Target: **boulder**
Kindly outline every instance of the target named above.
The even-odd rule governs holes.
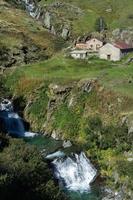
[[[62,38],[66,40],[67,38],[68,40],[69,33],[69,29],[65,27],[64,27],[61,34]]]
[[[112,35],[115,37],[119,37],[119,36],[121,32],[122,31],[118,28],[114,30],[113,29]]]
[[[59,136],[57,132],[54,130],[53,131],[51,135],[52,138],[56,140],[59,140]]]
[[[96,84],[97,79],[93,79],[89,80],[82,80],[78,82],[78,87],[81,88],[82,91],[85,92],[90,93],[95,86],[95,82]]]
[[[67,140],[69,141],[63,141],[63,146],[64,148],[68,148],[72,146],[72,145],[71,141]]]
[[[104,200],[124,200],[124,195],[123,191],[115,192],[110,189],[105,189],[105,196],[101,199]]]
[[[66,85],[61,86],[63,85],[51,84],[49,85],[50,93],[56,95],[61,95],[68,92],[72,89],[72,86]]]
[[[50,30],[51,28],[51,15],[48,11],[45,13],[44,22],[44,26],[48,29]]]

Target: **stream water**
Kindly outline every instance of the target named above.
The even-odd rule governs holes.
[[[65,150],[62,146],[62,141],[57,141],[51,138],[41,136],[35,133],[26,131],[24,125],[23,121],[18,114],[13,111],[12,103],[8,100],[3,100],[0,105],[0,129],[6,132],[10,135],[14,137],[23,137],[25,141],[32,145],[35,145],[41,152],[45,159],[47,159],[51,166],[53,170],[54,177],[58,182],[62,190],[64,190],[70,198],[72,200],[101,200],[99,186],[95,184],[91,184],[93,183],[97,175],[97,171],[83,152],[77,154],[69,151],[69,155],[66,155]]]

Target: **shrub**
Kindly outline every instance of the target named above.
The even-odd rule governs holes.
[[[51,172],[48,167],[47,163],[44,162],[43,159],[37,149],[27,144],[21,140],[15,139],[11,139],[10,142],[9,147],[5,148],[0,154],[0,189],[1,199],[4,200],[12,199],[21,200],[34,200],[39,199],[37,200],[45,199],[49,200],[54,199],[52,200],[64,199],[60,192],[58,186],[57,188],[54,182],[53,183]],[[49,183],[51,183],[53,193],[49,193],[47,192],[49,188]]]

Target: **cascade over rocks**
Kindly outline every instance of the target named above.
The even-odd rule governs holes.
[[[14,110],[12,102],[7,99],[5,99],[0,102],[0,132],[8,133],[9,135],[17,137],[33,137],[38,134],[32,132],[28,132],[25,128],[25,124],[23,120],[18,114],[14,112]]]
[[[90,185],[95,179],[97,175],[97,171],[83,152],[82,151],[80,155],[76,154],[73,155],[73,156],[62,159],[56,159],[51,163],[54,165],[55,169],[55,176],[68,190],[73,191],[78,191],[82,193],[83,192],[90,190]]]
[[[58,15],[55,11],[61,7],[68,9],[68,7],[70,7],[70,4],[69,6],[65,3],[63,3],[57,2],[49,5],[44,5],[44,7],[41,7],[38,2],[40,1],[38,0],[16,0],[16,2],[18,5],[22,4],[20,5],[24,6],[27,11],[30,15],[32,17],[40,21],[45,28],[53,34],[61,37],[66,40],[69,38],[70,34],[70,28],[71,30],[70,24],[67,24],[66,26],[66,22],[59,19],[57,21]],[[76,9],[75,7],[71,7],[72,10],[76,11]],[[78,11],[76,12],[81,12],[79,11]]]

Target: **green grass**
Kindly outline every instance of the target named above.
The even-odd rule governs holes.
[[[95,21],[98,17],[103,16],[105,19],[109,29],[120,28],[132,27],[133,21],[133,19],[129,17],[132,13],[133,8],[133,4],[132,0],[104,0],[82,0],[84,1],[78,0],[67,0],[64,2],[64,0],[60,0],[68,6],[70,7],[73,6],[78,7],[81,11],[81,16],[79,16],[75,17],[75,11],[70,9],[65,10],[63,7],[56,8],[55,11],[60,17],[58,20],[64,21],[69,23],[67,24],[71,24],[72,30],[74,36],[78,36],[80,34],[87,33],[93,30],[94,30],[95,25]],[[40,4],[42,5],[46,4],[48,5],[55,2],[54,0],[50,0],[44,1],[46,0],[41,0]],[[113,10],[110,12],[106,11],[109,9]]]
[[[110,89],[132,97],[133,97],[133,64],[128,65],[124,64],[125,60],[122,62],[115,63],[97,59],[98,58],[91,58],[91,59],[87,61],[81,60],[75,60],[70,58],[66,58],[63,54],[59,54],[45,62],[38,63],[31,65],[27,65],[20,68],[15,69],[8,77],[7,80],[7,85],[10,86],[15,84],[16,86],[16,80],[21,80],[22,78],[28,80],[50,81],[53,82],[53,81],[57,81],[62,83],[81,79],[93,78],[97,78],[107,87],[112,88]],[[131,83],[128,81],[131,80]]]

